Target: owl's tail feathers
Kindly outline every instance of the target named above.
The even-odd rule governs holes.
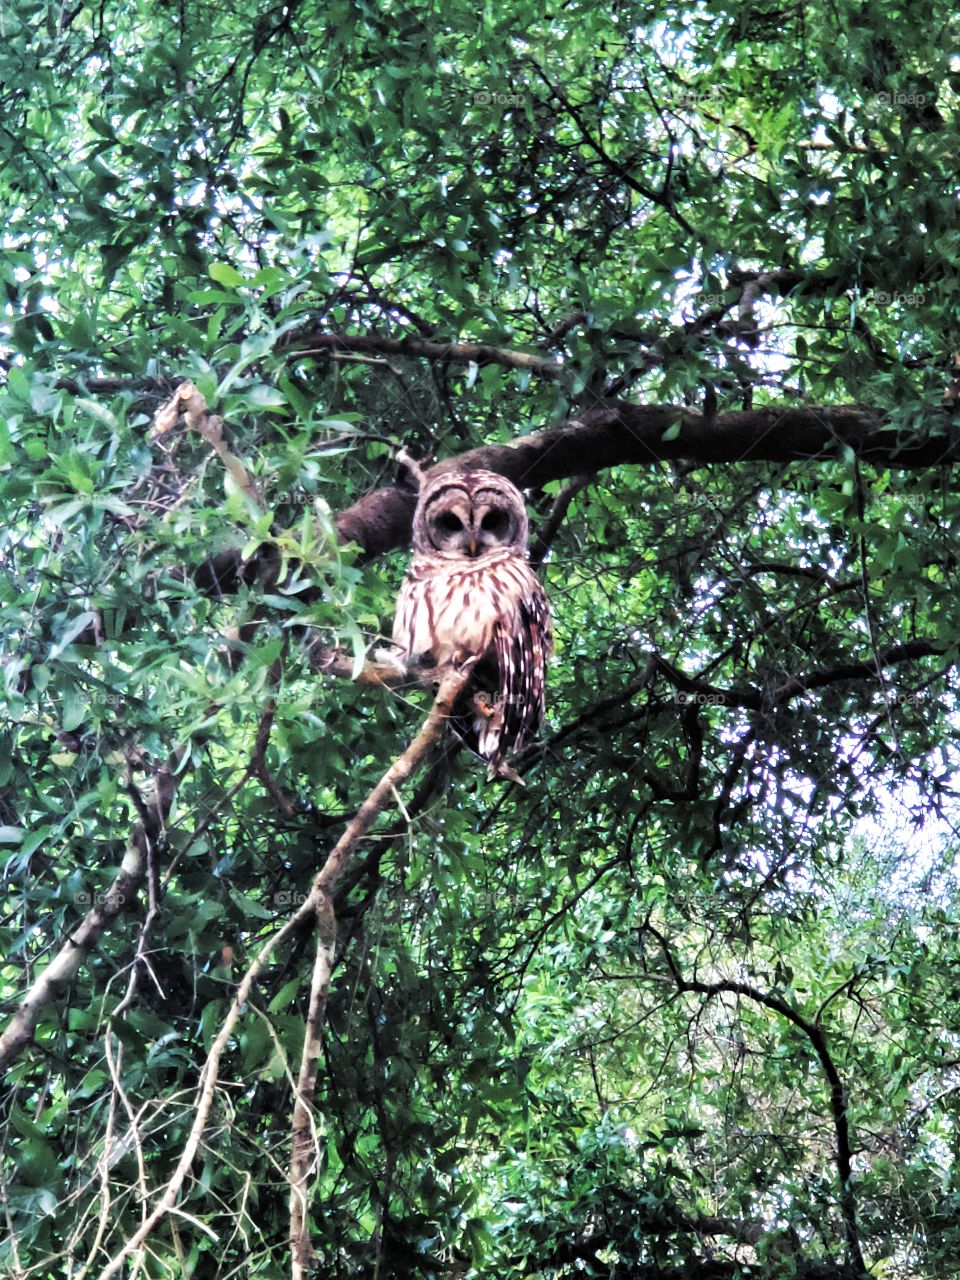
[[[502,703],[498,700],[491,702],[489,695],[481,691],[474,694],[472,699],[474,714],[473,726],[480,756],[488,761],[487,782],[491,781],[498,777],[512,781],[522,786],[526,785],[522,777],[505,762],[501,748],[501,740],[504,719]]]

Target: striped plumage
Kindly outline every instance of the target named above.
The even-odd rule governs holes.
[[[494,473],[480,471],[436,477],[423,488],[414,521],[415,554],[399,596],[392,637],[407,663],[424,662],[440,667],[474,660],[470,693],[453,720],[468,746],[489,762],[491,774],[517,777],[505,762],[506,753],[519,751],[538,729],[544,715],[545,665],[551,649],[550,607],[542,587],[526,559],[527,522],[521,494],[507,479]]]

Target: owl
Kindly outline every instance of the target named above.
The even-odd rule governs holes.
[[[468,746],[489,763],[489,775],[519,779],[504,761],[507,753],[519,751],[540,726],[544,713],[545,665],[552,648],[550,609],[544,590],[527,561],[528,522],[522,495],[505,477],[490,471],[478,470],[461,473],[445,473],[423,483],[413,521],[414,556],[399,595],[392,638],[406,664],[425,663],[438,667],[473,664],[469,692],[454,711],[454,726]]]

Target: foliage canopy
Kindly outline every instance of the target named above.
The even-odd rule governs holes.
[[[319,1060],[308,1229],[326,1276],[765,1277],[953,1277],[960,1252],[960,901],[955,868],[956,663],[960,616],[954,372],[960,344],[959,18],[931,2],[563,4],[241,3],[6,0],[0,15],[1,388],[0,393],[0,995],[10,1016],[56,956],[80,955],[5,1068],[1,1269],[28,1277],[96,1276],[118,1253],[174,1171],[193,1120],[198,1077],[247,965],[302,899],[344,824],[416,732],[430,698],[318,674],[309,645],[341,648],[356,670],[388,630],[406,551],[336,517],[396,481],[398,449],[427,464],[573,420],[584,442],[527,494],[559,640],[544,736],[519,762],[527,787],[491,785],[463,754],[436,752],[360,846],[337,892],[338,943]],[[127,1275],[279,1278],[289,1273],[288,1169],[292,1088],[303,1050],[314,941],[308,929],[270,956],[227,1042],[210,1119],[182,1192]],[[186,379],[226,423],[224,449],[185,426],[158,436],[152,415]],[[622,404],[671,408],[648,464],[637,464]],[[826,442],[771,460],[789,409],[825,423]],[[833,427],[837,405],[875,414],[871,451]],[[625,450],[598,470],[589,424],[606,412]]]

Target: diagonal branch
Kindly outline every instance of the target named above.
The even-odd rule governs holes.
[[[68,987],[101,937],[121,913],[134,902],[147,869],[148,855],[162,836],[175,794],[179,766],[184,749],[180,749],[155,776],[155,803],[143,807],[140,818],[132,833],[119,869],[109,889],[70,933],[59,951],[34,982],[22,1000],[0,1038],[0,1073],[31,1042],[42,1011]]]
[[[573,499],[594,480],[592,474],[581,474],[573,477],[557,496],[545,524],[530,547],[529,559],[534,566],[542,565],[563,523]]]

